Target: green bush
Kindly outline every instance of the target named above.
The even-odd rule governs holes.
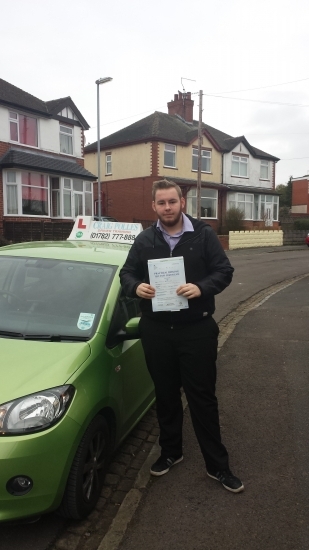
[[[240,231],[244,230],[244,219],[245,215],[243,210],[235,207],[233,207],[226,211],[226,213],[223,230],[223,234],[228,234],[229,231]]]
[[[299,219],[294,221],[294,229],[299,230],[309,230],[309,218],[305,218],[303,219]]]

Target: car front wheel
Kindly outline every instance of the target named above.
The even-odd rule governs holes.
[[[98,414],[89,425],[81,441],[74,458],[69,475],[63,499],[58,512],[62,516],[73,519],[81,519],[87,516],[94,508],[99,498],[102,488],[110,455],[110,444],[111,440],[108,426],[104,417]]]

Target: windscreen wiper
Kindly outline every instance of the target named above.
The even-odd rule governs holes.
[[[24,334],[23,337],[24,340],[41,341],[59,342],[64,341],[85,341],[89,340],[89,337],[83,336],[59,335],[61,334]]]
[[[22,338],[25,336],[21,333],[9,331],[0,330],[0,337],[2,336],[8,338]]]

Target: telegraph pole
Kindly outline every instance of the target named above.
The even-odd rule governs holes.
[[[197,213],[197,219],[201,219],[201,162],[202,140],[202,103],[203,93],[201,89],[199,92],[199,112],[198,135],[198,162],[197,185],[197,197],[196,201]]]

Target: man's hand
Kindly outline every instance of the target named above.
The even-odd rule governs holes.
[[[136,289],[136,294],[141,298],[147,299],[151,299],[154,298],[155,294],[155,288],[150,285],[145,283],[141,283]]]
[[[177,295],[183,296],[188,299],[200,297],[201,295],[201,291],[198,286],[195,285],[191,283],[187,283],[178,287],[176,291]]]

